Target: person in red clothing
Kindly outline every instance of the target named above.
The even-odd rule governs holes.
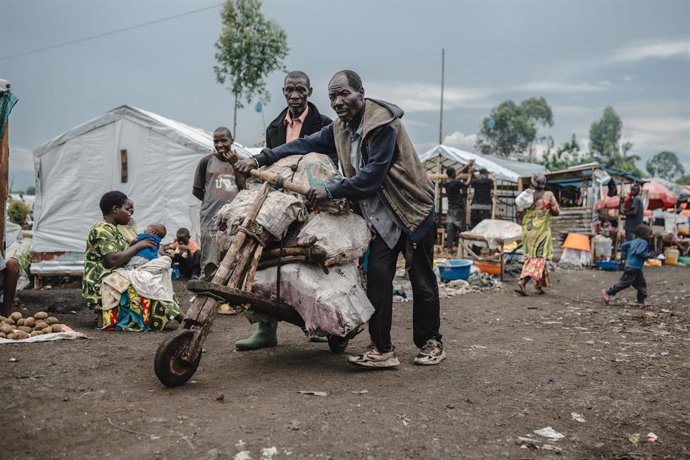
[[[179,267],[181,276],[192,279],[198,279],[200,275],[200,258],[201,254],[198,244],[191,240],[190,231],[186,228],[179,228],[176,233],[176,240],[162,247],[162,252],[172,258],[173,264],[177,263]]]

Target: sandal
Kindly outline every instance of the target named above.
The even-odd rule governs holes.
[[[518,283],[518,287],[513,290],[520,295],[524,297],[527,297],[528,295],[523,285],[519,284]]]

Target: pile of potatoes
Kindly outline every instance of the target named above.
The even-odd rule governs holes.
[[[30,317],[24,318],[21,312],[14,312],[7,318],[0,316],[0,337],[15,340],[20,340],[39,335],[52,333],[63,332],[64,325],[59,324],[59,320],[55,317],[50,316],[45,312],[39,312]]]

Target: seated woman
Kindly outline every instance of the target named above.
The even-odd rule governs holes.
[[[91,227],[87,237],[82,290],[84,299],[88,307],[96,312],[99,328],[106,330],[124,330],[133,331],[162,330],[170,319],[182,320],[183,316],[173,294],[170,279],[170,259],[150,261],[156,263],[155,267],[147,267],[148,264],[135,268],[116,270],[125,265],[141,249],[155,247],[154,242],[148,238],[130,244],[118,229],[117,225],[127,225],[130,220],[132,209],[131,202],[123,192],[111,191],[101,197],[100,206],[104,219]],[[108,293],[105,303],[103,293]],[[116,298],[113,303],[113,292]]]

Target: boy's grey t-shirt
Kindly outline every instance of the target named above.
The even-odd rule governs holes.
[[[200,224],[202,232],[209,231],[212,220],[216,213],[226,204],[232,201],[238,193],[239,189],[236,181],[234,168],[229,161],[222,159],[216,154],[212,154],[205,157],[200,161],[196,171],[194,182],[194,188],[203,190],[204,196],[200,209]]]

